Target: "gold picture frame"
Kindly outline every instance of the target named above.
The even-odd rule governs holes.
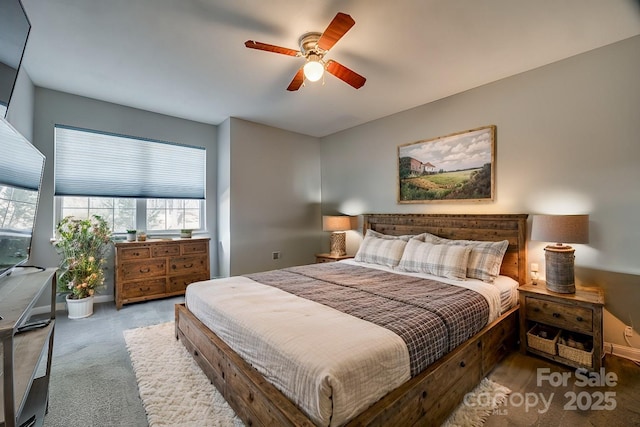
[[[496,125],[489,125],[427,140],[423,140],[398,146],[398,176],[397,187],[398,203],[465,202],[490,202],[494,200],[495,192],[495,143]]]

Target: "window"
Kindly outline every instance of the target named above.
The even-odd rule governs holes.
[[[35,220],[34,216],[38,199],[38,195],[37,191],[15,188],[8,186],[0,185],[0,229],[9,230],[17,230],[30,232]]]
[[[201,148],[67,127],[57,125],[55,129],[55,188],[57,215],[56,222],[69,214],[83,219],[93,214],[101,215],[108,222],[115,233],[122,233],[129,229],[145,230],[149,232],[175,231],[185,228],[204,229],[204,216],[205,150]]]
[[[70,215],[79,218],[86,218],[94,214],[99,215],[105,219],[114,233],[123,233],[130,229],[144,230],[148,232],[170,232],[186,228],[197,230],[205,230],[204,217],[204,202],[200,200],[170,199],[143,199],[63,196],[57,198],[58,212],[56,223],[63,218]]]
[[[147,229],[152,230],[195,229],[200,229],[201,206],[198,200],[158,199],[147,199],[146,217]]]

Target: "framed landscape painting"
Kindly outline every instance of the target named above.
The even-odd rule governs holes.
[[[495,126],[491,125],[436,138],[406,144],[398,146],[398,203],[419,203],[451,201],[493,201],[495,184]]]

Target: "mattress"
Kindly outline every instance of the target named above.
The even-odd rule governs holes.
[[[190,311],[298,406],[318,425],[341,425],[411,377],[412,373],[412,354],[401,334],[356,316],[344,313],[325,304],[295,295],[289,291],[266,285],[258,281],[280,280],[279,273],[268,273],[261,276],[224,278],[188,285],[186,296],[186,304]],[[497,318],[513,293],[508,283],[489,284],[476,280],[455,281],[439,278],[442,282],[473,290],[483,296],[488,308],[485,324]],[[371,270],[372,266],[349,260],[342,262]],[[305,276],[303,285],[318,279]],[[421,274],[408,273],[403,275],[423,278]],[[378,271],[385,267],[375,266]],[[485,325],[474,325],[479,328]]]

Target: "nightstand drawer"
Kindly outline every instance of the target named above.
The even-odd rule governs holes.
[[[543,300],[538,298],[526,297],[526,317],[530,320],[539,322],[578,332],[593,332],[593,311],[587,308],[575,306]]]

